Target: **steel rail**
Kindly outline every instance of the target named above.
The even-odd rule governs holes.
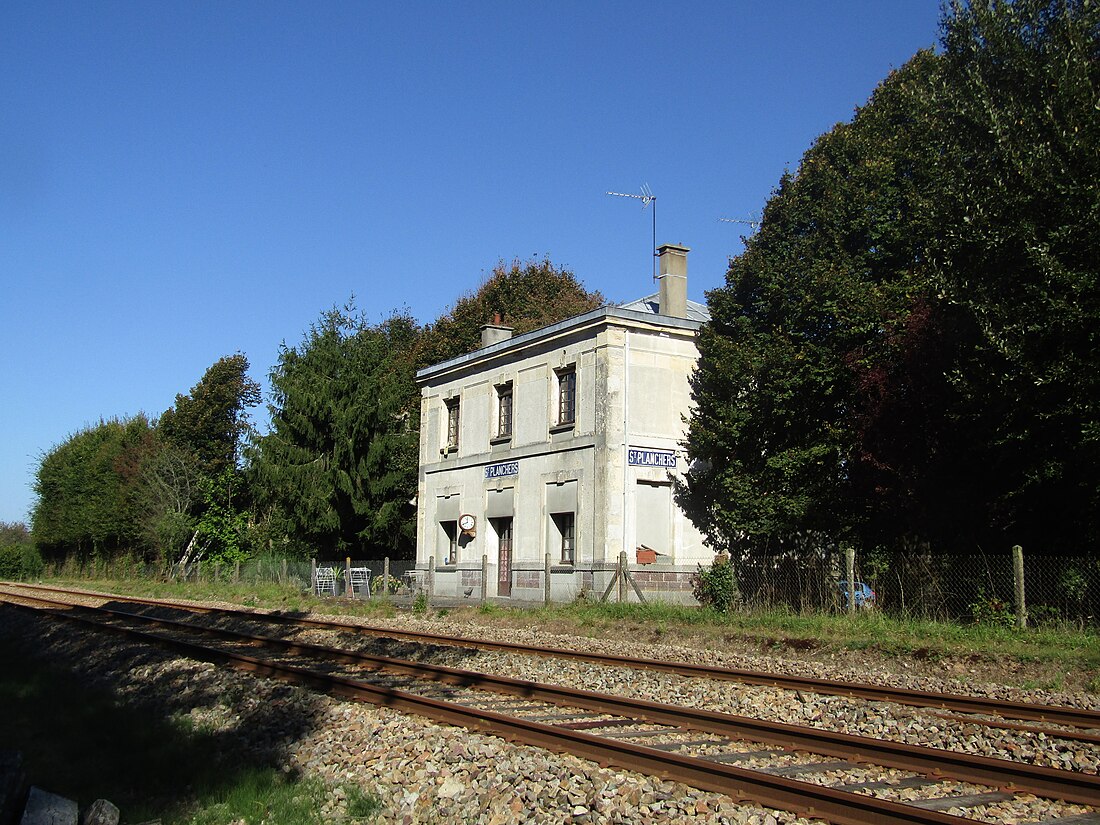
[[[288,665],[279,664],[116,625],[105,624],[62,610],[34,608],[8,601],[17,608],[47,614],[55,618],[104,629],[198,659],[305,686],[332,695],[391,708],[557,752],[569,753],[606,765],[656,775],[703,789],[812,817],[818,817],[839,825],[960,825],[974,820],[908,806],[903,804],[702,759],[685,756],[470,707]]]
[[[89,608],[31,596],[22,598],[93,614],[104,614],[188,633],[197,631],[232,641],[276,647],[289,654],[304,654],[464,687],[481,689],[567,707],[578,707],[604,714],[624,716],[649,722],[778,746],[788,750],[805,750],[858,762],[906,770],[941,779],[952,779],[1100,807],[1100,777],[1025,763],[877,739],[681,706],[652,702],[442,666],[334,648],[321,645],[195,625],[164,618],[148,617],[108,607]]]
[[[1063,706],[1041,705],[945,693],[935,693],[863,683],[816,679],[811,677],[759,672],[742,669],[580,651],[460,637],[310,618],[283,612],[260,612],[230,608],[216,608],[74,589],[16,583],[3,583],[9,586],[106,598],[159,607],[169,607],[196,612],[218,612],[256,620],[264,620],[328,630],[407,639],[421,643],[476,648],[552,658],[563,658],[603,665],[653,670],[691,677],[715,679],[893,703],[929,709],[946,710],[1100,730],[1100,712]],[[1077,737],[1067,733],[1067,737],[1090,741],[1096,740],[1096,736]],[[1059,731],[1047,731],[1058,736]]]

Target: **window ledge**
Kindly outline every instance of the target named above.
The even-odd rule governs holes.
[[[551,426],[548,431],[551,435],[574,430],[575,428],[575,422],[570,422]]]
[[[490,438],[490,444],[493,446],[504,444],[510,444],[512,440],[512,435],[505,435],[501,436]]]

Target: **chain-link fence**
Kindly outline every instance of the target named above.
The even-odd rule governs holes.
[[[348,568],[370,571],[366,586],[374,593],[379,592],[386,566],[386,558],[352,559],[349,566],[346,559],[327,561],[307,560],[265,556],[236,562],[200,560],[186,564],[152,563],[130,556],[121,555],[113,557],[69,557],[65,561],[47,566],[47,575],[79,580],[118,580],[139,579],[188,582],[218,581],[248,584],[275,584],[291,586],[306,592],[315,589],[315,570],[319,565],[334,570],[337,586],[334,594],[343,596],[351,593],[346,582]],[[391,593],[406,579],[406,574],[415,568],[415,560],[390,559]],[[354,590],[356,596],[366,596],[361,587]]]
[[[1017,583],[1012,552],[941,555],[921,546],[892,551],[876,551],[855,554],[854,573],[857,607],[879,610],[894,617],[958,621],[978,621],[1011,626],[1017,619]],[[780,607],[798,612],[843,611],[848,603],[847,560],[839,547],[752,554],[735,561],[742,603],[749,608],[767,609]],[[1022,589],[1029,623],[1037,626],[1067,624],[1082,626],[1100,624],[1100,558],[1023,553]]]

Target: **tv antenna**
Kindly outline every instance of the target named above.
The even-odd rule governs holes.
[[[641,194],[623,193],[608,191],[605,194],[612,196],[641,200],[643,210],[651,204],[653,207],[652,213],[653,267],[653,281],[657,280],[656,224],[656,197],[651,191],[648,183],[644,183],[640,190]]]
[[[745,224],[749,226],[751,231],[755,231],[760,228],[761,224],[760,220],[742,219],[728,218],[720,217],[717,221],[730,223]]]

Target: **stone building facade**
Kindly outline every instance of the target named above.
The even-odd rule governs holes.
[[[673,499],[672,478],[686,469],[681,447],[690,400],[688,381],[698,357],[694,335],[707,316],[705,306],[686,300],[686,247],[668,245],[660,247],[660,293],[625,305],[603,307],[519,336],[499,324],[483,327],[482,349],[421,370],[416,376],[422,392],[418,504],[417,568],[425,577],[431,569],[435,594],[459,596],[480,592],[484,567],[488,597],[542,600],[549,553],[549,586],[553,601],[571,601],[583,591],[601,595],[615,573],[621,550],[627,552],[634,582],[655,599],[692,602],[689,579],[699,562],[709,563],[713,555]]]

